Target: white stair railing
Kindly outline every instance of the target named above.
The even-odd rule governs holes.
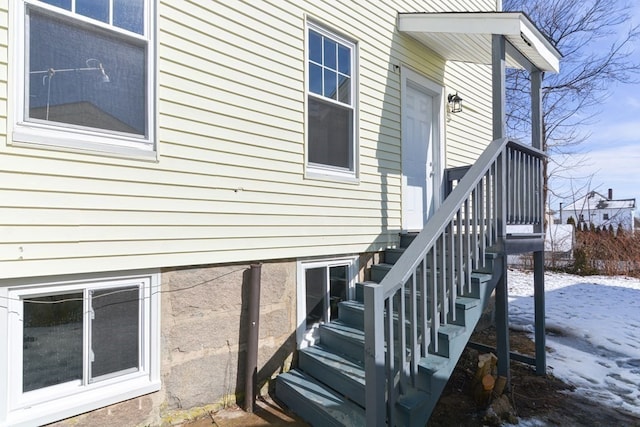
[[[366,285],[364,289],[365,321],[365,358],[367,426],[397,426],[396,402],[402,394],[417,387],[418,361],[430,353],[438,353],[438,331],[441,326],[455,320],[455,299],[471,292],[471,272],[485,264],[485,254],[488,249],[503,253],[507,223],[536,224],[543,220],[543,208],[540,202],[544,153],[529,146],[507,139],[500,139],[492,142],[458,182],[456,186],[380,283]]]

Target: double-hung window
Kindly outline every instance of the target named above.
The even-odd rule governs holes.
[[[62,146],[79,149],[140,154],[154,150],[154,73],[152,15],[155,0],[18,0],[17,5],[17,31],[16,38],[19,42],[15,48],[16,114],[13,141]]]
[[[150,392],[159,389],[159,320],[158,273],[96,278],[91,277],[48,283],[12,283],[3,291],[9,303],[5,320],[8,332],[6,352],[8,363],[6,395],[9,401],[4,403],[9,411],[4,417],[0,413],[0,424],[3,419],[11,424],[27,423],[38,424],[53,421]]]
[[[356,78],[355,74],[356,48],[355,44],[312,23],[308,23],[307,70],[307,170],[312,173],[348,177],[356,177]]]

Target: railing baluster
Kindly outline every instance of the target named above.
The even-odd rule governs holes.
[[[535,189],[533,171],[533,159],[531,156],[527,156],[527,170],[526,174],[527,182],[527,188],[526,192],[527,202],[527,208],[526,223],[528,224],[532,222],[533,216],[535,197],[534,193]]]
[[[414,327],[411,327],[411,352],[410,356],[411,378],[411,386],[415,388],[415,376],[418,371],[418,363],[420,356],[420,352],[418,338],[418,328]],[[411,277],[411,291],[410,289],[411,297],[410,304],[411,326],[418,325],[417,310],[417,290],[416,277],[417,271],[415,271]]]
[[[429,256],[429,288],[431,292],[430,296],[431,306],[431,338],[433,350],[434,353],[438,351],[438,335],[439,323],[438,302],[438,298],[436,280],[436,268],[437,264],[436,255],[436,251],[435,246],[430,249]]]
[[[470,211],[469,198],[467,198],[464,203],[464,243],[465,265],[465,280],[467,284],[467,292],[471,292],[471,252],[471,248]]]
[[[388,400],[387,401],[387,412],[391,425],[395,425],[395,404],[398,396],[395,382],[396,372],[397,370],[395,366],[395,335],[394,314],[395,310],[394,305],[395,292],[388,300],[387,321],[388,329],[388,333],[386,357],[386,364],[387,368],[386,379]]]
[[[456,213],[455,219],[456,221],[456,245],[457,279],[458,294],[464,294],[465,277],[464,271],[463,258],[464,250],[463,246],[462,225],[462,215],[461,208],[459,208]]]
[[[453,232],[453,219],[449,224],[445,232],[447,233],[448,239],[447,266],[447,270],[448,274],[446,275],[450,299],[450,311],[452,320],[455,321],[456,317],[455,305],[458,292],[457,291],[457,287],[455,281],[455,242]]]
[[[479,192],[479,183],[471,193],[472,203],[472,252],[471,250],[472,258],[472,269],[477,269],[478,265],[479,237],[478,235],[479,231],[478,227],[479,215],[479,198],[478,200]]]
[[[423,314],[422,325],[422,354],[427,354],[431,340],[430,331],[431,329],[429,323],[428,295],[427,262],[426,257],[423,257],[421,263],[422,266],[421,271],[421,306]]]
[[[407,286],[405,282],[399,292],[399,303],[398,318],[397,322],[398,326],[399,346],[398,350],[400,358],[400,362],[399,366],[400,372],[400,391],[401,393],[407,390],[408,367],[407,352],[407,341],[406,326],[407,322],[406,315],[406,299],[407,299],[405,287]]]
[[[480,253],[479,255],[480,267],[485,268],[486,237],[486,226],[485,222],[487,217],[486,216],[487,213],[485,209],[486,208],[485,197],[485,183],[486,181],[484,176],[480,181],[479,186],[479,201],[480,199],[479,208],[479,225],[480,229],[479,233],[480,243]]]
[[[438,290],[440,297],[440,322],[444,324],[448,323],[447,318],[449,311],[449,296],[446,285],[446,245],[445,236],[443,233],[438,240],[438,251],[436,255],[438,263],[438,270],[436,277],[437,278]]]
[[[498,206],[498,167],[495,162],[492,167],[493,169],[493,177],[491,185],[492,185],[493,189],[493,238],[495,242],[498,242],[498,221],[500,221],[500,217],[498,214],[499,211]],[[506,220],[503,217],[502,220]]]

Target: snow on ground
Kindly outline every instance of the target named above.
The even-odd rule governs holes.
[[[547,363],[550,373],[576,387],[576,392],[600,404],[606,404],[640,415],[640,280],[626,277],[588,276],[584,277],[560,273],[547,272],[545,276],[547,345],[551,350],[547,352]],[[510,308],[510,324],[515,328],[533,331],[534,318],[533,301],[533,273],[509,269],[508,281]]]

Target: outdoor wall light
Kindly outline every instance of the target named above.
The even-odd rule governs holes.
[[[462,111],[462,103],[463,99],[459,96],[457,92],[454,94],[449,94],[448,97],[448,101],[451,114],[452,113],[458,113]]]

